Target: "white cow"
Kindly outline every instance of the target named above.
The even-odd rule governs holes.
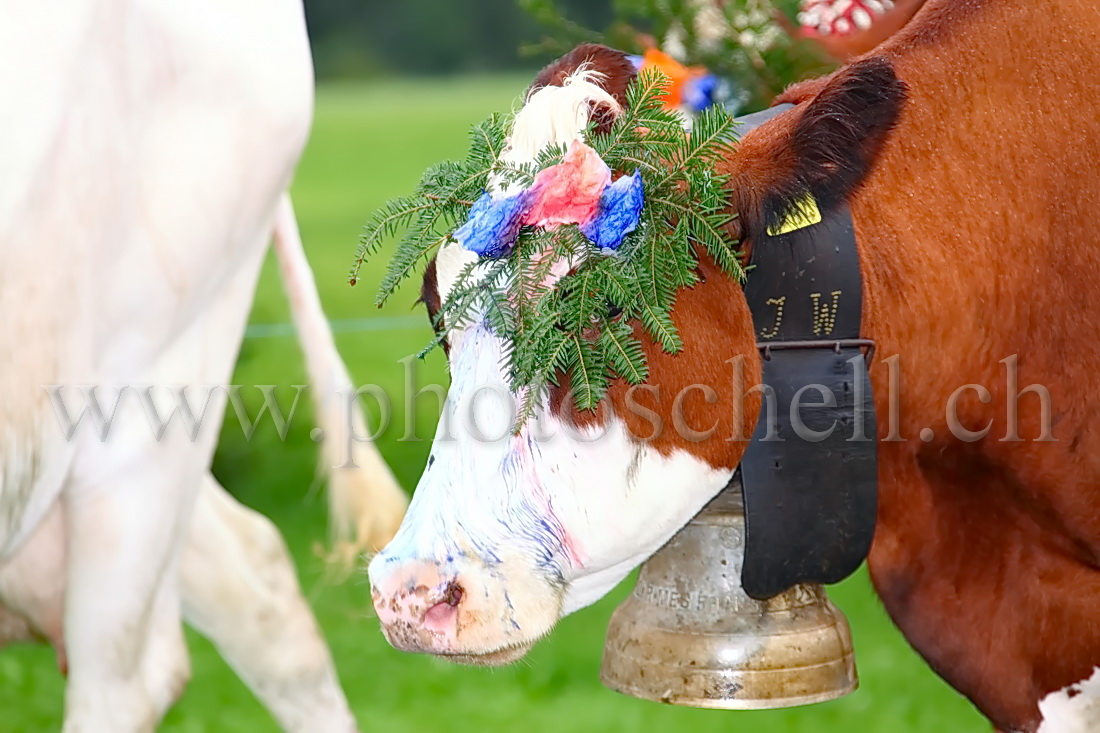
[[[228,384],[272,229],[316,392],[328,395],[351,384],[333,345],[301,247],[286,190],[309,130],[312,110],[312,71],[302,8],[297,0],[75,0],[49,4],[0,0],[0,422],[0,599],[9,609],[0,615],[0,634],[39,633],[53,642],[68,671],[64,731],[121,733],[152,730],[190,675],[180,613],[210,638],[286,729],[300,731],[348,731],[356,729],[324,643],[301,593],[281,537],[267,520],[235,503],[208,473],[226,401],[216,392],[195,440],[176,422],[158,441],[134,392],[121,398],[107,439],[86,428],[66,440],[44,385],[164,387]],[[403,495],[371,444],[358,444],[355,458],[366,474],[341,469],[332,477],[331,496],[338,527],[359,544],[382,541],[405,509]],[[329,398],[318,412],[328,432],[343,417]],[[162,416],[174,405],[157,399]]]

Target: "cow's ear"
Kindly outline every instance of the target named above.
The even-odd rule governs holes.
[[[626,105],[626,89],[638,74],[627,54],[599,44],[583,44],[544,68],[538,75],[528,91],[528,95],[545,86],[562,86],[567,78],[584,66],[602,75],[593,81],[598,83],[622,105]],[[592,112],[598,128],[609,126],[611,118],[611,109],[597,109]]]
[[[768,228],[778,226],[798,210],[810,194],[821,210],[831,209],[851,196],[867,175],[889,134],[899,120],[906,97],[906,85],[897,77],[889,60],[882,57],[872,57],[848,65],[820,84],[815,94],[769,123],[749,132],[739,144],[731,186],[734,206],[739,210],[743,234],[757,241]]]

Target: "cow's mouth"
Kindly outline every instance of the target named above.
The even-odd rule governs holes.
[[[458,664],[472,666],[504,666],[519,660],[532,648],[533,642],[504,647],[491,652],[480,654],[443,654],[438,656],[448,661]]]
[[[841,52],[835,55],[848,56],[868,50],[892,35],[909,21],[925,0],[803,0],[798,17],[801,33],[804,37],[814,39],[827,45],[842,44]]]

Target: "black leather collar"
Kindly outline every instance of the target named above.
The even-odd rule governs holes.
[[[741,584],[750,596],[765,600],[801,583],[836,583],[855,571],[869,552],[877,515],[877,432],[867,364],[873,343],[861,339],[862,277],[851,217],[847,205],[821,212],[821,221],[754,242],[745,291],[762,355],[764,384],[773,392],[774,409],[770,420],[767,394],[756,429],[730,488],[741,482],[746,516],[746,545]],[[739,136],[792,106],[784,105],[740,118]],[[835,396],[835,406],[825,406],[821,391],[807,385],[821,385]],[[796,428],[795,415],[811,431],[832,433],[820,439]],[[791,405],[799,395],[801,407],[792,417]]]

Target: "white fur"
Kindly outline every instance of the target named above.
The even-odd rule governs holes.
[[[1100,730],[1100,667],[1095,667],[1091,676],[1062,690],[1048,694],[1038,703],[1043,719],[1037,733],[1089,733]]]
[[[294,567],[279,531],[267,518],[240,505],[208,473],[203,479],[181,564],[181,585],[184,615],[188,622],[213,641],[231,665],[287,731],[349,733],[357,728],[338,682],[332,660],[316,622],[300,590]]]
[[[604,77],[601,73],[582,67],[565,79],[562,86],[545,86],[533,92],[515,117],[507,145],[500,157],[503,162],[524,164],[534,161],[542,150],[553,145],[567,145],[576,139],[582,139],[582,133],[588,124],[590,104],[608,105],[615,113],[621,109],[618,101],[597,82]],[[499,189],[499,182],[491,181],[490,190]]]
[[[445,302],[457,283],[462,272],[472,263],[476,263],[479,258],[477,254],[465,248],[453,240],[445,243],[440,249],[436,258],[436,266],[438,290],[442,302]]]
[[[308,133],[312,104],[312,73],[302,7],[292,0],[200,0],[179,4],[140,0],[28,3],[0,0],[0,104],[6,111],[0,145],[0,354],[0,553],[5,599],[41,620],[52,639],[59,614],[69,668],[64,731],[125,733],[152,730],[190,674],[180,628],[181,603],[186,599],[242,674],[270,704],[270,684],[282,685],[276,716],[305,730],[349,731],[354,727],[323,646],[297,588],[284,582],[274,591],[226,556],[205,574],[187,558],[215,533],[245,545],[263,533],[256,522],[231,522],[232,511],[197,511],[205,526],[191,527],[191,513],[210,464],[224,403],[214,399],[196,441],[175,429],[155,441],[137,399],[122,403],[107,441],[86,428],[66,442],[42,385],[224,385],[230,378],[276,211]],[[270,650],[247,635],[257,609],[277,604],[287,622]],[[247,558],[252,572],[294,575],[284,554]],[[234,578],[240,598],[212,597],[209,586],[224,588]],[[47,584],[27,588],[36,567],[50,567]],[[190,589],[181,601],[181,564]],[[271,664],[273,652],[288,659],[286,666]]]

